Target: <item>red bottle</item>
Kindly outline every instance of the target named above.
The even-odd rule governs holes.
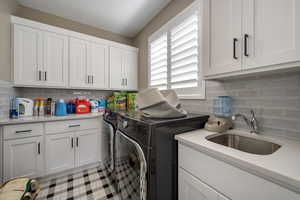
[[[77,99],[75,105],[75,113],[78,114],[83,114],[90,113],[90,104],[89,102],[85,100],[81,100]]]

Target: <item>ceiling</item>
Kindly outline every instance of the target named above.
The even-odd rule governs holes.
[[[142,30],[143,27],[163,8],[172,0],[17,0],[21,5],[66,18],[74,21],[96,27],[128,37],[133,37]]]

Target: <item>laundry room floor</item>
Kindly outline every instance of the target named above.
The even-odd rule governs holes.
[[[138,194],[137,185],[137,180],[139,180],[139,177],[130,165],[129,160],[119,160],[116,164],[116,174],[112,174],[108,171],[108,167],[100,166],[80,171],[42,178],[38,180],[41,185],[41,191],[38,196],[37,200],[119,200],[121,199],[119,195],[113,186],[113,183],[109,177],[115,175],[118,179],[122,196],[129,199],[133,198],[137,198]]]
[[[50,199],[51,200],[107,200],[105,199],[114,200],[120,200],[109,178],[110,174],[105,167],[99,167],[83,170],[79,172],[75,172],[59,176],[43,178],[38,181],[41,183],[41,191],[37,199],[40,200]]]

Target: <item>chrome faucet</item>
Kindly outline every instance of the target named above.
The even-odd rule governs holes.
[[[235,121],[238,117],[242,117],[243,119],[246,123],[250,129],[251,134],[252,133],[259,134],[259,130],[258,121],[256,118],[253,110],[249,111],[251,112],[251,117],[248,119],[245,115],[241,114],[236,114],[232,116],[232,120]]]

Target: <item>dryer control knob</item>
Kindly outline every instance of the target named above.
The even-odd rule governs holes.
[[[128,126],[128,122],[127,121],[123,121],[123,125],[122,123],[123,127],[123,128],[127,128]]]

